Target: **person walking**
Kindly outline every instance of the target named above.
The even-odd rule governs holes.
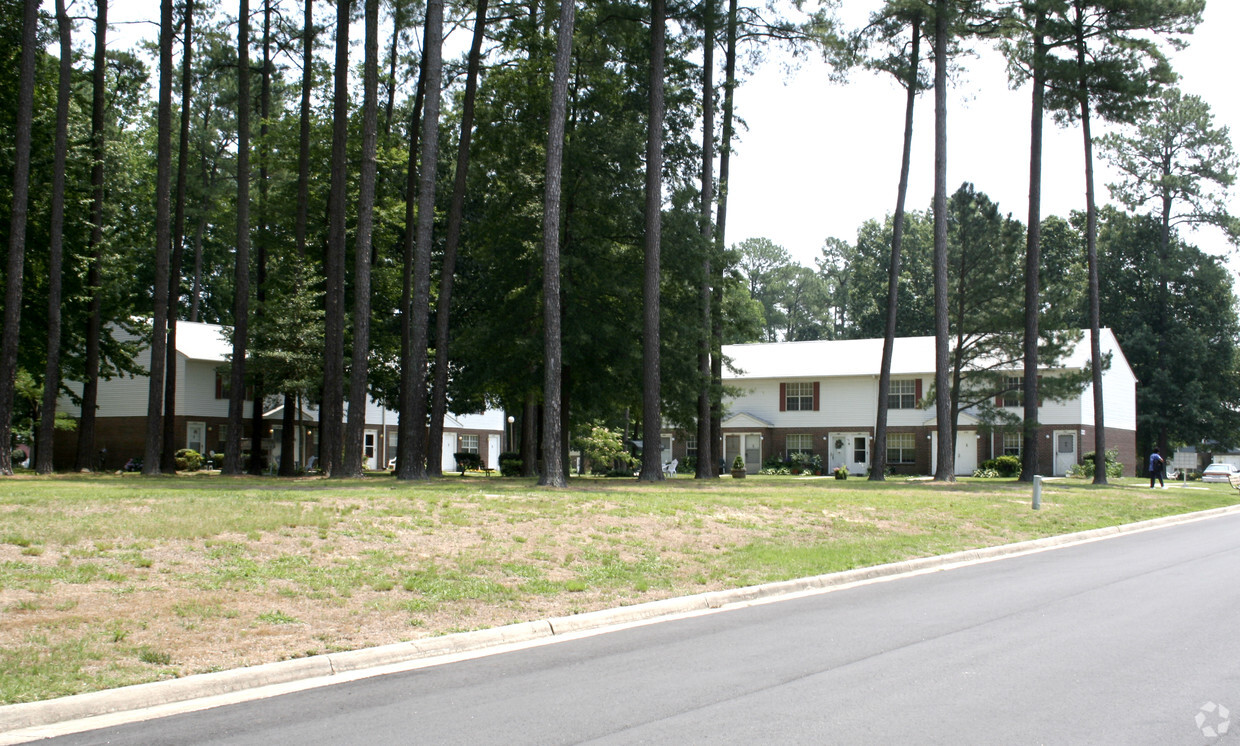
[[[1149,464],[1150,488],[1154,488],[1155,479],[1157,479],[1159,486],[1165,489],[1166,487],[1163,481],[1165,465],[1165,462],[1157,446],[1152,451],[1149,458]]]

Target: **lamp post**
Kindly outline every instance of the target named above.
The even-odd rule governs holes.
[[[513,424],[516,418],[512,415],[507,415],[507,431],[505,447],[505,451],[512,452],[512,446]]]

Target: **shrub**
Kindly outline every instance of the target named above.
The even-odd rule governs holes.
[[[784,476],[793,474],[790,468],[780,465],[782,466],[764,467],[759,471],[759,475],[779,475]]]
[[[760,473],[799,474],[806,472],[821,474],[823,466],[820,454],[806,454],[798,452],[785,459],[778,456],[772,456],[764,461]]]
[[[1073,466],[1069,471],[1069,476],[1078,476],[1082,478],[1092,478],[1095,472],[1096,464],[1096,452],[1091,451],[1083,455],[1081,463]],[[1123,476],[1123,465],[1118,462],[1118,451],[1114,449],[1107,449],[1105,457],[1105,466],[1107,478],[1118,478]]]
[[[21,464],[25,462],[27,458],[27,454],[23,449],[14,447],[11,452],[11,464],[16,465]]]
[[[985,461],[979,465],[978,470],[983,471],[992,471],[996,472],[998,477],[1006,478],[1019,477],[1023,469],[1021,461],[1019,457],[1011,455],[1005,455]]]
[[[746,465],[742,456],[738,454],[733,461],[732,465],[732,469],[737,470],[744,470]]]
[[[516,477],[520,476],[523,465],[523,461],[520,454],[516,452],[505,452],[500,454],[498,459],[501,475],[507,477]]]
[[[988,468],[980,468],[980,467],[974,471],[973,476],[975,478],[999,478],[999,473],[997,470]]]
[[[201,468],[203,461],[203,456],[194,450],[186,448],[176,451],[174,455],[177,471],[196,471]]]

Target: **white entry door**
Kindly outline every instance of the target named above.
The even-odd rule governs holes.
[[[202,455],[206,454],[205,436],[206,430],[206,426],[205,422],[187,422],[187,434],[186,447],[197,452]]]
[[[971,431],[958,431],[956,437],[956,448],[954,466],[954,475],[959,476],[971,476],[977,468],[977,432]],[[935,471],[937,462],[938,434],[936,430],[932,435],[931,462],[931,474]]]
[[[441,471],[446,472],[452,472],[457,470],[457,463],[454,455],[457,451],[457,433],[444,433],[442,437]]]
[[[846,467],[851,474],[859,475],[864,473],[868,470],[870,462],[869,445],[869,438],[867,434],[862,432],[845,433],[841,432],[834,432],[827,435],[830,442],[828,470],[832,470],[840,466]]]
[[[378,430],[364,430],[363,453],[363,468],[371,470],[375,470],[379,468],[377,460],[377,446]]]
[[[1069,468],[1077,463],[1077,445],[1076,438],[1078,434],[1074,431],[1055,431],[1053,435],[1054,441],[1054,476],[1066,476]]]
[[[956,475],[971,476],[976,470],[978,465],[977,456],[977,443],[978,437],[976,431],[962,431],[957,433],[957,443],[955,461]]]
[[[730,470],[737,455],[741,455],[743,459],[747,473],[757,473],[761,468],[761,445],[762,439],[760,434],[752,433],[744,434],[730,434],[725,436],[725,451],[726,467]]]
[[[486,462],[488,467],[492,469],[499,469],[500,436],[497,434],[488,434],[487,439],[488,449]]]

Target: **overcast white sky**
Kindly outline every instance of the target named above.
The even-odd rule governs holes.
[[[730,245],[750,237],[766,237],[787,249],[797,261],[811,267],[827,237],[855,240],[857,228],[866,220],[884,216],[894,209],[899,170],[905,96],[891,77],[857,72],[845,86],[828,82],[826,66],[815,58],[789,76],[776,65],[768,65],[737,91],[737,111],[749,124],[733,154],[726,240]],[[949,93],[948,191],[969,180],[999,204],[1001,210],[1026,222],[1028,211],[1030,89],[1009,90],[1004,62],[992,53],[967,62],[967,71]],[[1187,49],[1174,56],[1173,65],[1182,77],[1181,89],[1203,97],[1212,107],[1216,126],[1229,126],[1235,146],[1240,128],[1240,105],[1235,32],[1240,26],[1240,1],[1208,0],[1203,20]],[[1042,216],[1084,209],[1083,144],[1079,128],[1061,129],[1048,119],[1045,125]],[[929,92],[918,99],[908,208],[927,209],[933,197],[933,97]],[[1210,230],[1191,237],[1202,249],[1221,254],[1231,249],[1220,232]],[[1110,200],[1105,185],[1116,178],[1098,158],[1096,184],[1100,202]],[[1231,213],[1240,215],[1240,189],[1232,188]],[[848,0],[849,11],[878,2]],[[1095,122],[1095,137],[1105,131]]]

